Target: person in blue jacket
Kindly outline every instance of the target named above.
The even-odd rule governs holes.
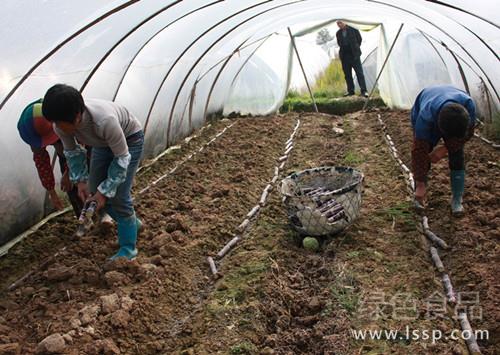
[[[68,85],[56,84],[48,90],[43,99],[42,111],[47,120],[55,123],[55,131],[62,141],[69,168],[70,180],[77,185],[79,196],[83,202],[96,201],[98,210],[104,209],[117,223],[119,250],[111,259],[122,257],[129,259],[135,258],[137,254],[136,244],[138,232],[143,224],[136,216],[131,195],[133,181],[143,150],[144,136],[141,124],[136,117],[124,107],[114,102],[96,99],[84,99],[78,90]],[[87,165],[86,151],[79,143],[80,142],[92,148],[89,168]]]
[[[418,209],[424,209],[425,203],[427,176],[432,163],[436,163],[447,156],[449,161],[451,189],[452,193],[451,206],[452,214],[457,215],[463,214],[464,210],[462,203],[465,179],[464,145],[473,135],[476,119],[476,109],[472,98],[465,92],[450,85],[441,85],[424,88],[418,95],[411,111],[411,122],[414,136],[411,155],[412,159],[412,170],[415,182],[415,204]],[[437,145],[442,138],[445,145]]]

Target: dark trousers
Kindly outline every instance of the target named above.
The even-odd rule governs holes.
[[[344,56],[341,60],[343,70],[347,86],[347,90],[349,94],[354,94],[355,90],[354,89],[354,85],[352,73],[353,68],[356,74],[358,83],[360,87],[361,93],[367,92],[365,79],[361,62],[360,57]]]
[[[449,155],[448,160],[449,158],[449,169],[452,170],[465,170],[465,168],[464,149],[462,148],[455,152],[450,154]]]
[[[73,188],[69,191],[67,191],[67,195],[70,202],[73,208],[74,213],[77,218],[80,216],[83,207],[83,203],[80,199],[78,195],[78,189],[76,185],[73,185]],[[60,168],[61,174],[63,174],[65,170],[66,166],[66,159],[63,152],[63,146],[61,142],[62,141],[58,141],[53,145],[57,155]]]
[[[448,168],[449,166],[450,170],[465,170],[465,161],[464,150],[463,148],[458,150],[454,153],[448,154]],[[431,168],[431,164],[429,163],[426,169],[426,171],[428,172]],[[424,181],[427,185],[427,173],[426,174],[424,178]],[[432,150],[433,149],[429,150],[427,154],[429,154]],[[413,154],[412,152],[412,159],[414,159]]]

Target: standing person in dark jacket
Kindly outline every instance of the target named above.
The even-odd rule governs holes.
[[[412,169],[415,181],[415,204],[418,209],[423,209],[426,192],[427,175],[432,163],[436,163],[447,156],[449,161],[451,191],[452,189],[451,210],[454,215],[463,214],[462,198],[464,191],[465,172],[464,153],[464,143],[472,137],[476,120],[475,113],[475,105],[471,97],[466,93],[450,85],[441,85],[424,88],[419,94],[411,111],[411,121],[414,134],[412,152]],[[437,145],[442,137],[445,145]]]
[[[362,42],[362,38],[358,30],[345,24],[343,21],[337,21],[337,24],[340,29],[336,33],[337,42],[339,46],[339,56],[342,64],[342,68],[344,73],[347,86],[347,93],[343,96],[350,96],[354,95],[354,83],[352,75],[353,68],[356,74],[362,97],[368,97],[365,79],[360,58],[361,54],[360,46]]]

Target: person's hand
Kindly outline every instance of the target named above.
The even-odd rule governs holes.
[[[445,157],[446,157],[448,152],[446,147],[444,146],[440,146],[436,148],[429,154],[429,157],[432,163],[436,163],[438,162]]]
[[[77,185],[78,191],[78,195],[82,202],[85,202],[88,198],[90,195],[88,185],[86,182],[79,182]]]
[[[426,187],[424,182],[417,181],[416,183],[415,194],[415,199],[420,205],[424,206],[425,200],[426,191]]]
[[[98,211],[106,205],[107,197],[102,194],[98,191],[93,195],[91,196],[87,199],[87,202],[95,201],[97,203],[96,210],[97,211]]]
[[[66,171],[62,176],[60,186],[61,184],[61,190],[65,192],[70,192],[73,186],[70,180],[68,172]]]
[[[56,210],[62,210],[64,206],[62,201],[60,199],[55,190],[50,190],[49,192],[48,190],[49,197],[50,199],[52,204]]]

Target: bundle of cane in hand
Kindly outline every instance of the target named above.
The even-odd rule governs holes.
[[[93,225],[93,221],[92,219],[97,207],[97,201],[87,201],[84,205],[78,220],[78,226],[77,230],[75,234],[76,237],[81,237],[87,233]]]

